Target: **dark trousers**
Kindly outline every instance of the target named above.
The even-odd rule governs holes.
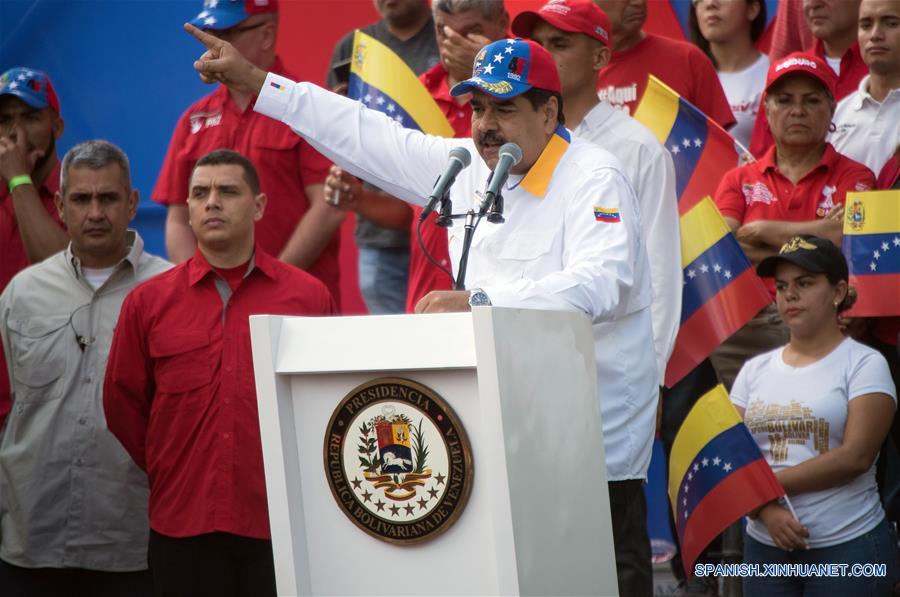
[[[149,570],[130,572],[111,572],[90,570],[78,568],[27,568],[16,566],[0,560],[0,595],[7,597],[35,597],[39,596],[68,597],[153,597],[153,582]]]
[[[271,541],[237,536],[226,533],[213,533],[183,538],[172,538],[151,530],[148,553],[148,560],[155,584],[157,597],[267,597],[276,595],[275,577]]]
[[[652,597],[654,590],[651,557],[651,551],[646,522],[647,508],[641,480],[626,480],[622,481],[610,481],[608,484],[619,594],[623,597]]]

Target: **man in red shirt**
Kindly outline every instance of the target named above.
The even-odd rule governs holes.
[[[726,128],[735,123],[733,114],[711,60],[692,44],[645,33],[642,29],[647,17],[646,0],[593,0],[608,15],[612,28],[613,54],[608,64],[600,73],[598,79],[598,91],[600,98],[630,115],[634,113],[646,87],[648,75],[652,74],[661,80],[719,124]]]
[[[261,187],[269,198],[268,210],[258,224],[258,241],[265,251],[281,260],[306,270],[324,282],[339,302],[339,237],[336,233],[344,215],[329,208],[322,200],[323,183],[331,164],[284,125],[260,116],[251,109],[256,97],[251,92],[229,90],[222,85],[187,109],[178,122],[152,198],[168,207],[166,226],[166,247],[171,261],[178,263],[192,257],[196,244],[187,216],[187,181],[198,158],[217,148],[230,148],[247,156],[259,169]],[[256,65],[283,74],[288,74],[274,50],[278,25],[277,0],[220,0],[206,3],[205,9],[191,22],[198,27],[212,31],[220,38],[227,39]]]
[[[475,56],[481,48],[489,43],[507,37],[509,18],[502,1],[474,5],[446,0],[435,0],[432,7],[441,60],[438,64],[422,74],[419,78],[446,117],[458,139],[471,137],[471,108],[469,104],[471,94],[455,97],[450,96],[449,90],[453,85],[470,77]],[[446,230],[436,225],[437,214],[433,213],[420,227],[422,243],[430,256],[448,272],[444,271],[427,258],[418,241],[417,234],[418,222],[422,209],[383,193],[367,190],[352,177],[329,176],[326,182],[326,199],[334,199],[334,190],[340,188],[341,207],[353,209],[382,227],[410,228],[410,260],[406,304],[406,311],[411,314],[419,300],[432,290],[452,290],[451,268]]]
[[[230,150],[217,150],[199,159],[190,180],[188,202],[191,227],[199,243],[193,258],[135,288],[124,301],[110,352],[104,387],[104,409],[109,429],[148,476],[150,488],[149,513],[151,533],[148,557],[158,595],[226,595],[254,597],[276,594],[248,319],[253,314],[322,315],[334,313],[334,305],[325,286],[310,274],[270,257],[255,240],[254,225],[265,215],[266,195],[261,193],[256,169],[248,159]]]
[[[54,203],[54,197],[59,189],[59,162],[56,149],[56,140],[62,135],[64,128],[58,97],[46,73],[27,68],[15,67],[0,75],[0,257],[0,292],[4,289],[15,274],[30,264],[38,262],[66,247],[69,238]]]
[[[862,58],[857,37],[857,29],[860,0],[803,0],[803,12],[805,20],[815,39],[814,44],[807,52],[816,55],[829,65],[837,76],[834,92],[834,100],[838,102],[848,95],[856,91],[863,77],[868,74],[868,68]],[[774,143],[763,107],[765,96],[763,96],[754,127],[749,149],[754,156],[761,157]]]

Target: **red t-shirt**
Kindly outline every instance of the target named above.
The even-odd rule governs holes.
[[[8,182],[0,177],[0,292],[2,292],[14,275],[30,264],[20,235],[12,198],[8,189]],[[47,212],[61,228],[65,228],[54,202],[54,196],[59,191],[60,173],[60,163],[59,161],[38,190],[39,196]]]
[[[406,310],[412,314],[417,302],[429,292],[435,290],[452,290],[452,281],[449,276],[429,261],[418,243],[416,232],[422,208],[413,205],[413,216],[410,233],[410,261]],[[471,136],[471,108],[468,103],[460,105],[450,96],[448,75],[442,64],[439,63],[421,75],[420,79],[446,117],[454,131],[457,138],[466,138]],[[431,256],[448,270],[452,272],[452,266],[449,255],[447,231],[435,224],[437,213],[432,213],[421,226],[422,241]]]
[[[646,33],[644,38],[633,47],[613,54],[609,63],[600,73],[598,79],[598,96],[613,106],[633,115],[645,90],[649,74],[654,75],[711,118],[725,128],[736,122],[712,62],[701,50],[691,44]]]
[[[734,219],[743,224],[758,220],[770,220],[796,222],[803,222],[824,218],[833,206],[844,205],[847,192],[871,190],[875,185],[875,176],[867,167],[836,152],[829,143],[826,147],[818,165],[814,168],[795,185],[779,171],[775,163],[776,148],[772,147],[759,161],[736,168],[727,173],[716,191],[715,202],[722,215]],[[774,296],[774,286],[772,280],[767,280],[767,285]]]
[[[107,426],[138,465],[147,472],[150,486],[149,516],[152,529],[170,537],[187,537],[218,531],[267,540],[270,535],[248,317],[255,314],[328,315],[336,311],[325,285],[307,273],[273,258],[257,247],[253,268],[227,300],[227,310],[215,282],[219,278],[199,251],[189,260],[135,288],[124,300],[110,352],[103,392]]]
[[[310,204],[305,192],[306,186],[323,182],[327,176],[331,163],[286,125],[254,111],[252,104],[242,113],[224,85],[220,85],[217,89],[189,107],[177,123],[169,149],[152,195],[153,201],[167,205],[186,202],[190,175],[196,162],[214,149],[227,148],[237,151],[249,158],[257,169],[262,190],[269,199],[263,217],[256,225],[256,240],[265,252],[276,256],[281,252]],[[325,283],[335,298],[339,301],[339,234],[335,235],[308,271]],[[285,72],[280,60],[276,60],[271,71],[293,78]]]
[[[840,68],[835,91],[835,101],[838,102],[848,95],[858,90],[861,80],[869,73],[868,69],[861,56],[858,42],[854,42],[841,59]],[[765,110],[765,94],[761,99],[751,138],[749,150],[757,158],[767,152],[774,143],[774,139],[769,128]],[[819,56],[822,60],[827,62],[823,43],[817,39],[815,44],[808,52]]]

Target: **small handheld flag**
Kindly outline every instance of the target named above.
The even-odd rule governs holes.
[[[786,494],[740,416],[730,401],[723,385],[718,385],[698,400],[689,413],[674,440],[669,465],[669,495],[686,573],[690,577],[695,561],[702,551],[716,536],[741,517],[760,506]]]
[[[852,317],[876,317],[900,315],[900,190],[879,191],[846,193],[842,248],[849,267],[849,283],[858,290],[858,301],[846,315]]]
[[[368,107],[384,113],[405,127],[420,130],[428,134],[453,138],[454,132],[445,116],[429,93],[410,68],[390,48],[368,35],[357,30],[354,35],[348,91],[348,97],[361,101]]]

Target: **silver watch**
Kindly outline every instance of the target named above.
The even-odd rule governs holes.
[[[481,288],[474,288],[470,290],[469,300],[468,300],[470,307],[479,306],[490,306],[491,304],[490,298],[488,296]]]

